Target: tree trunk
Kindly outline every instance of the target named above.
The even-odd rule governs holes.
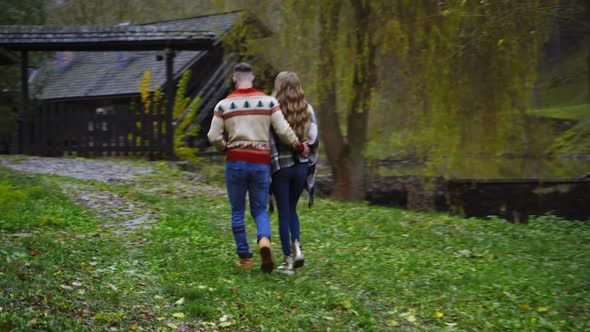
[[[564,76],[564,69],[561,52],[561,32],[559,24],[559,20],[555,23],[554,40],[554,55],[557,68],[557,77],[559,80],[563,80]]]
[[[320,75],[319,92],[320,96],[319,115],[322,139],[335,181],[333,197],[342,200],[364,200],[366,193],[367,169],[364,154],[367,142],[368,126],[368,117],[373,89],[376,81],[375,49],[371,42],[370,20],[371,11],[369,2],[351,1],[353,7],[356,24],[355,39],[355,56],[353,82],[354,87],[351,106],[347,113],[347,141],[343,137],[340,127],[338,116],[335,110],[336,102],[336,90],[334,54],[336,48],[332,37],[338,34],[338,15],[343,1],[321,1],[320,6],[320,67],[317,71]]]
[[[322,145],[326,147],[325,149],[328,160],[331,166],[333,176],[337,185],[336,192],[343,191],[342,186],[346,187],[346,180],[350,177],[346,159],[346,144],[343,138],[337,113],[336,112],[336,80],[335,76],[336,70],[334,61],[336,48],[334,44],[333,36],[336,36],[338,32],[338,16],[340,11],[341,1],[328,0],[320,2],[320,38],[318,75],[319,73],[318,86],[319,99],[318,110],[318,116],[321,127],[320,134],[322,141]]]
[[[356,26],[355,35],[355,54],[353,84],[353,95],[351,107],[348,111],[347,136],[348,140],[348,147],[345,151],[345,161],[343,171],[348,172],[346,178],[337,179],[334,195],[337,198],[347,200],[361,200],[365,198],[367,186],[367,170],[365,158],[365,152],[368,134],[368,121],[373,91],[377,78],[375,60],[375,48],[372,44],[370,20],[372,16],[371,4],[367,1],[356,1],[351,1],[354,12]]]

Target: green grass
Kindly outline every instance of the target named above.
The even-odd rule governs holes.
[[[4,189],[2,196],[17,195],[19,200],[0,200],[0,220],[11,220],[0,224],[0,329],[31,330],[175,330],[183,325],[188,330],[288,331],[292,330],[345,331],[420,331],[424,330],[463,331],[582,331],[590,329],[590,282],[590,224],[547,216],[532,218],[529,225],[515,225],[496,219],[469,219],[432,213],[418,213],[357,203],[344,203],[319,198],[313,209],[301,207],[302,233],[306,265],[293,276],[239,270],[234,266],[235,250],[229,224],[229,206],[224,198],[196,195],[190,198],[158,197],[139,192],[142,182],[133,185],[107,185],[88,181],[85,185],[142,201],[161,214],[152,230],[115,235],[100,226],[106,221],[75,205],[56,188],[65,183],[78,183],[82,181],[51,176],[26,176],[0,167],[0,183]],[[44,215],[64,219],[59,223],[39,223]],[[158,180],[165,182],[176,177],[178,172],[170,171]],[[255,230],[248,216],[248,230],[253,248]],[[280,247],[277,239],[273,245],[275,259],[280,260]],[[23,232],[31,233],[28,237],[14,236]],[[273,215],[273,231],[277,223]]]
[[[576,124],[575,126],[561,134],[548,149],[548,152],[555,156],[564,155],[568,156],[575,155],[590,155],[590,119],[587,119]]]
[[[586,155],[590,154],[590,104],[579,104],[581,105],[551,107],[539,110],[532,110],[528,113],[533,116],[566,120],[572,120],[577,122],[573,127],[561,133],[553,139],[552,144],[546,147],[546,152],[553,157],[558,156],[567,156]]]
[[[535,116],[553,118],[562,119],[577,120],[581,120],[590,119],[590,104],[580,104],[580,105],[553,107],[537,110],[533,110],[529,111],[529,114]]]
[[[538,75],[540,102],[541,108],[547,108],[560,106],[564,106],[585,104],[589,102],[588,87],[588,73],[587,60],[588,52],[587,43],[581,43],[582,47],[576,51],[568,54],[564,54],[561,67],[562,69],[561,78],[559,78],[559,68],[554,62],[550,65],[546,64],[540,68]]]

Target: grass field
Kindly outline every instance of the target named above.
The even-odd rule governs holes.
[[[313,209],[301,207],[302,233],[306,265],[293,276],[239,270],[234,266],[235,250],[229,225],[229,208],[225,198],[211,195],[198,195],[183,198],[172,195],[151,195],[139,190],[154,181],[166,182],[179,178],[175,170],[131,184],[108,184],[51,176],[25,175],[0,167],[0,330],[114,331],[215,331],[388,331],[587,331],[590,327],[590,224],[545,216],[533,218],[529,225],[515,225],[496,219],[464,219],[443,214],[419,213],[355,203],[342,203],[320,198]],[[151,229],[116,233],[103,226],[110,221],[73,203],[70,192],[62,189],[77,186],[103,193],[113,192],[129,200],[139,202],[157,213],[158,220]],[[254,223],[248,218],[248,231],[254,247]],[[275,260],[281,259],[278,240],[273,244]],[[277,223],[273,215],[273,231]]]
[[[560,119],[581,120],[586,120],[590,119],[590,104],[580,104],[580,105],[553,107],[537,110],[532,110],[528,113],[531,115],[543,117],[556,118]]]

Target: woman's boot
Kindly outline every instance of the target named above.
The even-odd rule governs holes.
[[[303,266],[305,260],[301,250],[301,246],[298,240],[295,240],[293,244],[294,258],[294,269],[299,268]]]
[[[295,273],[294,266],[294,260],[293,256],[284,256],[284,262],[277,268],[277,272],[289,275],[293,275]]]

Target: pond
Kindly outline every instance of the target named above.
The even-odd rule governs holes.
[[[577,158],[546,159],[524,158],[464,158],[460,160],[444,160],[436,165],[432,163],[423,163],[408,161],[382,161],[373,164],[370,168],[371,178],[398,176],[440,176],[446,179],[537,179],[541,180],[578,178],[590,173],[590,156],[576,156]]]
[[[460,214],[466,217],[487,217],[492,215],[501,217],[513,222],[527,222],[529,215],[554,214],[572,220],[587,220],[590,216],[590,173],[590,158],[581,159],[556,159],[506,158],[466,158],[459,160],[445,160],[437,164],[389,160],[383,160],[370,164],[370,178],[366,199],[371,204],[400,207],[416,210],[428,210],[447,211]],[[329,192],[331,183],[320,183],[322,192]]]

